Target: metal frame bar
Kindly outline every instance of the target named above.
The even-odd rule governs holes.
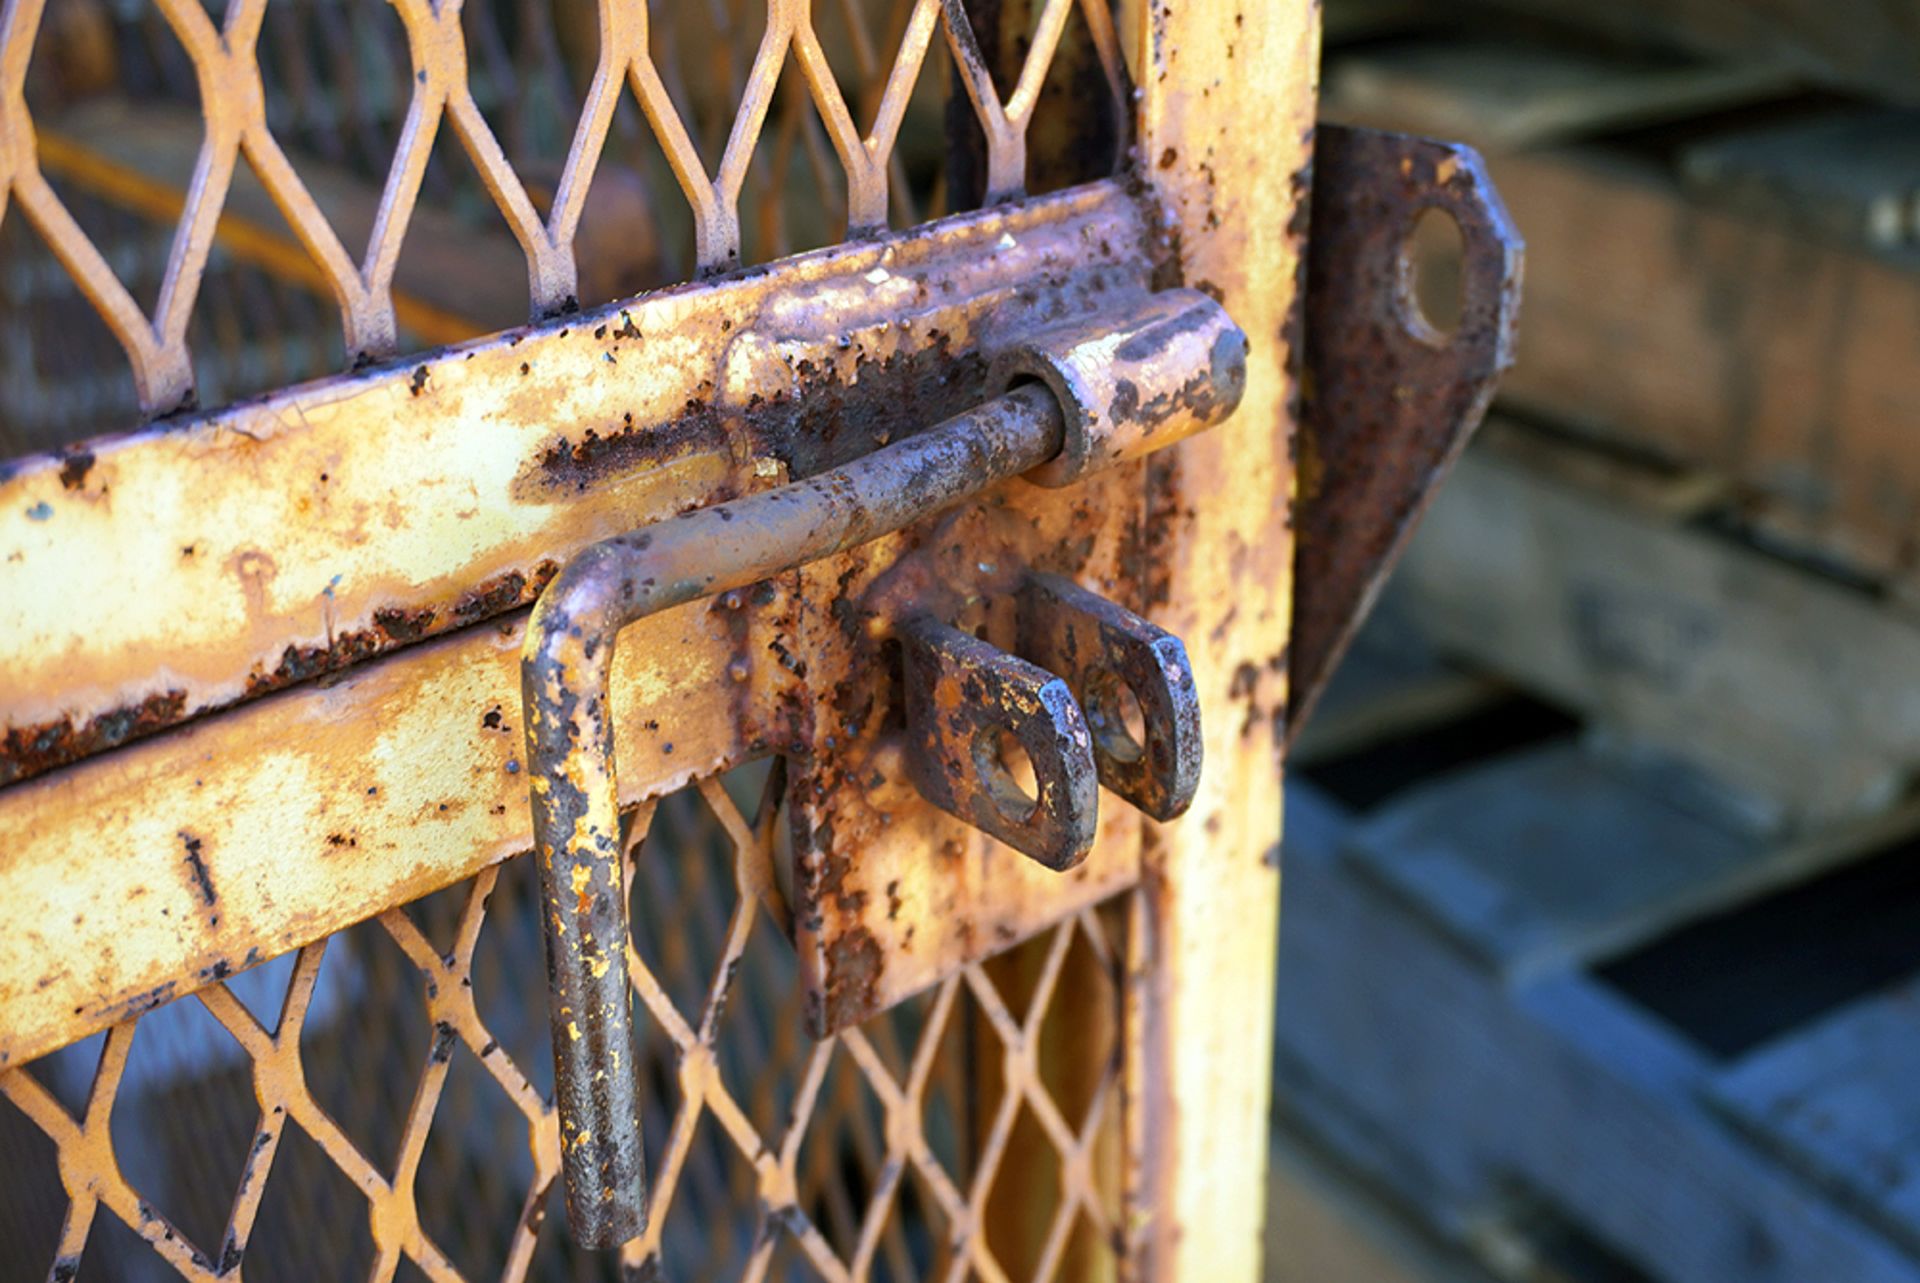
[[[1236,418],[1151,464],[1148,485],[1159,573],[1170,586],[1155,621],[1188,640],[1202,708],[1207,767],[1190,813],[1148,837],[1138,965],[1128,1084],[1134,1163],[1130,1215],[1142,1278],[1249,1283],[1260,1275],[1279,891],[1280,740],[1287,709],[1287,645],[1291,615],[1292,497],[1306,209],[1317,85],[1320,6],[1307,0],[1225,6],[1146,0],[1140,26],[1139,169],[1162,208],[1166,272],[1220,300],[1249,336],[1248,385]]]
[[[726,281],[683,287],[395,366],[297,388],[221,413],[0,465],[0,662],[11,678],[0,693],[0,785],[226,706],[530,603],[561,559],[599,539],[806,471],[808,439],[844,431],[807,402],[821,397],[851,423],[903,409],[937,420],[983,398],[986,372],[972,353],[1042,316],[1090,312],[1099,293],[1145,286],[1140,207],[1114,183],[1100,183],[1015,206],[954,217],[909,233],[824,250]]]
[[[257,466],[263,493],[306,494],[287,485],[326,456],[306,453],[330,430],[364,437],[427,392],[507,387],[535,350],[553,358],[546,387],[603,388],[604,337],[577,323],[492,340],[434,361],[309,388],[194,424],[7,470],[3,566],[35,565],[28,587],[95,609],[106,625],[0,620],[22,663],[99,631],[101,666],[21,683],[72,698],[52,719],[105,727],[90,752],[342,664],[356,665],[340,685],[287,691],[0,793],[0,1008],[0,1067],[18,1062],[471,873],[526,846],[525,783],[510,720],[521,615],[417,645],[422,635],[510,611],[539,586],[525,550],[558,542],[575,548],[634,522],[630,491],[526,521],[489,545],[518,583],[463,616],[458,603],[487,583],[470,548],[452,565],[408,560],[444,537],[399,515],[400,537],[370,536],[390,559],[351,585],[352,607],[318,555],[289,570],[247,561],[237,540],[219,565],[242,585],[239,628],[219,608],[192,621],[214,656],[181,698],[150,684],[159,662],[194,653],[163,612],[193,599],[149,600],[158,577],[137,565],[114,593],[80,592],[46,568],[55,519],[71,514],[107,548],[166,543],[129,496],[143,467],[183,477],[215,453],[220,486]],[[1139,174],[1163,218],[1144,226],[1114,184],[1040,207],[1112,215],[1122,235],[1057,245],[1058,260],[1130,276],[1138,244],[1155,245],[1165,275],[1215,295],[1253,336],[1246,398],[1231,426],[1144,466],[1146,606],[1191,642],[1210,763],[1192,812],[1177,825],[1149,829],[1128,996],[1129,1245],[1146,1277],[1236,1280],[1257,1277],[1277,891],[1279,731],[1285,717],[1297,311],[1319,16],[1310,0],[1226,9],[1149,0],[1139,15]],[[0,93],[12,198],[46,232],[129,348],[149,406],[170,409],[189,383],[177,318],[189,309],[227,178],[252,129],[235,106],[208,147],[213,181],[196,189],[157,318],[139,314],[43,185],[19,88],[38,2],[15,0],[0,23]],[[429,72],[365,267],[314,240],[342,295],[344,323],[379,337],[388,279],[431,136],[444,112],[481,165],[527,251],[536,308],[553,305],[572,263],[561,230],[585,188],[563,191],[550,226],[533,216],[474,109],[448,86],[460,41],[418,2],[407,25]],[[685,338],[714,389],[746,397],[795,353],[817,354],[865,292],[843,275],[858,261],[892,275],[889,250],[942,243],[932,234],[817,255],[813,280],[794,268],[683,292],[710,325],[753,316],[758,346],[693,327]],[[740,761],[750,740],[719,667],[731,648],[705,616],[675,610],[649,620],[639,652],[685,647],[716,662],[663,675],[631,662],[611,683],[696,729],[673,761],[635,735],[633,800]],[[991,175],[1004,183],[1067,4],[1049,0],[1036,49],[1010,102],[986,102],[952,2],[941,13],[987,127]],[[684,174],[707,265],[726,261],[740,184],[773,77],[761,66],[717,179]],[[493,465],[524,463],[551,407],[537,393],[483,421],[514,425],[511,448],[448,437],[447,455]],[[103,851],[154,900],[135,915],[100,900],[74,852]],[[724,448],[685,451],[713,465],[709,488],[758,486],[767,456],[723,432]],[[644,32],[625,31],[593,101],[617,100],[625,77],[651,106]],[[775,69],[800,28],[795,5],[778,0],[760,50]],[[327,661],[309,668],[276,654],[289,635],[324,640]],[[1001,313],[960,311],[954,343],[972,347]],[[1024,226],[1024,209],[961,220],[974,233]],[[349,619],[368,648],[339,650],[336,627]],[[465,463],[435,467],[434,480],[476,480]],[[232,83],[218,88],[231,107],[251,90],[237,70]],[[205,53],[221,33],[196,25],[190,44]],[[811,317],[783,291],[813,285]],[[336,394],[318,434],[304,414]],[[1237,977],[1242,1001],[1221,1001],[1220,978]],[[994,256],[972,239],[954,264]],[[191,512],[191,492],[180,489],[167,519]],[[278,509],[258,529],[284,532],[291,516]],[[645,479],[684,496],[687,478]],[[876,339],[885,355],[919,344]],[[259,3],[235,6],[243,27]]]

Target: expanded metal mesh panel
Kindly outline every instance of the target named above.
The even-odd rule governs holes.
[[[1109,0],[5,0],[0,33],[0,457],[43,449],[653,289],[1113,172],[1129,111]],[[1052,1278],[1097,1276],[1118,1266],[1123,951],[1128,902],[1085,913],[857,1029],[818,1045],[807,1038],[784,898],[780,769],[760,764],[661,801],[636,817],[632,968],[641,1009],[654,1221],[617,1255],[575,1251],[563,1229],[537,878],[524,856],[0,1076],[0,1278],[110,1279]]]
[[[1087,912],[855,1030],[817,1044],[805,1037],[779,879],[780,772],[759,765],[701,784],[639,813],[632,852],[632,969],[641,1009],[654,1191],[650,1228],[616,1255],[576,1252],[564,1234],[536,878],[525,856],[0,1077],[0,1277],[69,1279],[426,1277],[436,1279],[1045,1279],[1111,1269],[1119,1241],[1119,1068],[1126,902]]]
[[[151,415],[240,396],[864,233],[1109,172],[1119,157],[1124,74],[1108,0],[769,0],[602,0],[49,0],[14,0],[0,22],[0,330],[9,340],[0,452],[44,449]]]

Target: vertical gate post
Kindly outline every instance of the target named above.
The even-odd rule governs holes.
[[[1141,1040],[1130,1077],[1136,1176],[1130,1219],[1147,1279],[1252,1283],[1260,1273],[1272,1042],[1272,988],[1279,909],[1280,767],[1277,746],[1285,712],[1293,550],[1290,514],[1301,342],[1298,324],[1321,17],[1317,0],[1229,0],[1206,4],[1148,0],[1139,36],[1140,167],[1164,211],[1168,273],[1223,302],[1251,341],[1246,395],[1236,416],[1209,436],[1186,443],[1148,465],[1148,532],[1164,587],[1149,589],[1148,615],[1188,640],[1203,713],[1206,765],[1197,802],[1181,821],[1160,828],[1148,846]]]

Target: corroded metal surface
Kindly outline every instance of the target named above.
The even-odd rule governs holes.
[[[621,1251],[629,1273],[659,1276],[670,1203],[688,1198],[701,1145],[718,1135],[755,1210],[747,1278],[796,1262],[827,1279],[867,1278],[909,1190],[930,1210],[940,1278],[1059,1277],[1083,1237],[1140,1277],[1255,1278],[1269,1001],[1259,982],[1222,1001],[1218,977],[1270,974],[1278,785],[1267,750],[1284,699],[1290,553],[1287,370],[1317,9],[1303,1],[1235,10],[1150,3],[1134,9],[1139,151],[1127,181],[814,257],[814,278],[783,265],[669,294],[646,326],[618,309],[340,380],[28,464],[0,479],[0,577],[0,628],[11,699],[52,699],[50,711],[5,705],[10,755],[47,774],[0,790],[0,1087],[57,1145],[74,1212],[60,1249],[75,1259],[101,1206],[187,1278],[233,1277],[239,1260],[196,1249],[119,1170],[106,1119],[138,1014],[196,990],[248,1056],[263,1115],[284,1108],[367,1200],[380,1274],[408,1258],[433,1278],[462,1277],[421,1220],[414,1178],[450,1062],[463,1042],[526,1115],[536,1169],[503,1275],[524,1277],[560,1152],[560,1129],[465,1010],[469,935],[441,956],[394,906],[481,871],[462,931],[481,922],[493,865],[529,845],[516,664],[530,600],[553,565],[618,529],[832,468],[885,442],[906,401],[928,423],[992,393],[980,355],[1002,334],[1092,311],[1098,297],[1184,283],[1227,304],[1248,327],[1244,409],[1226,430],[1055,491],[1008,481],[973,507],[711,602],[691,602],[634,625],[610,674],[622,804],[643,803],[692,778],[736,842],[739,900],[694,1021],[648,959],[631,974],[678,1088],[652,1224]],[[822,132],[814,169],[847,181],[848,226],[901,203],[891,119],[942,31],[979,130],[983,193],[1013,197],[1052,55],[1073,20],[1110,93],[1125,83],[1108,5],[1058,0],[1009,5],[997,55],[980,50],[961,0],[910,0],[882,47],[860,51],[862,133],[822,50],[817,6],[778,0],[723,37],[691,79],[733,127],[695,140],[662,81],[677,72],[640,4],[602,0],[598,70],[552,203],[529,196],[473,102],[458,5],[402,0],[413,108],[361,262],[298,190],[251,100],[259,0],[238,0],[217,28],[191,0],[159,4],[195,69],[212,77],[206,175],[188,194],[158,308],[146,314],[49,186],[21,88],[43,3],[15,0],[0,17],[0,184],[126,346],[150,411],[173,410],[192,387],[185,330],[236,160],[254,165],[338,304],[351,358],[378,354],[393,273],[434,137],[446,122],[526,256],[534,312],[565,311],[575,228],[616,104],[633,89],[694,213],[703,268],[728,266],[765,123]],[[943,618],[1017,649],[1016,575],[1028,566],[1090,586],[1188,637],[1211,767],[1187,820],[1166,827],[1113,807],[1087,860],[1060,875],[1008,853],[903,789],[886,652],[905,600],[938,601]],[[299,999],[270,1036],[228,999],[231,972],[300,945],[311,969],[329,933],[373,915],[420,969],[438,1022],[392,1169],[329,1124],[303,1079]],[[833,1031],[922,990],[924,1031],[904,1058],[859,1029],[804,1050],[789,1019],[765,1063],[804,1066],[789,1116],[745,1097],[715,1052],[757,901],[795,936],[807,1025]],[[1091,955],[1123,999],[1125,1047],[1064,1068],[1043,1030],[1071,950]],[[878,1116],[875,1185],[851,1207],[847,1246],[826,1243],[802,1173],[846,1170],[810,1139],[835,1107]],[[924,1109],[949,1028],[962,1021],[1007,1090],[973,1097],[977,1167],[961,1176]],[[1058,1154],[1060,1198],[1027,1269],[1014,1270],[991,1202],[1036,1148]],[[116,1024],[88,1115],[74,1121],[19,1062]],[[791,754],[786,790],[746,818],[711,777],[775,746]],[[827,409],[768,446],[749,412],[766,379]],[[1031,993],[1010,1004],[976,960],[1037,936]],[[1119,952],[1091,906],[1145,878]],[[123,898],[105,895],[75,851],[110,851]],[[952,254],[903,286],[890,252]],[[887,572],[913,551],[925,554],[917,593]],[[231,1224],[245,1252],[255,1203],[243,1188]],[[1078,1109],[1055,1103],[1062,1074],[1091,1085]],[[271,1136],[246,1166],[247,1190],[268,1178]],[[836,1107],[835,1067],[872,1098]],[[7,608],[40,609],[19,645]]]
[[[803,666],[783,704],[792,736],[788,801],[795,879],[795,939],[810,995],[809,1025],[817,1035],[844,1028],[941,980],[953,967],[997,952],[1134,883],[1139,875],[1141,816],[1127,806],[1103,808],[1093,850],[1069,871],[1058,872],[1021,855],[924,800],[909,778],[902,741],[908,700],[898,639],[907,620],[928,613],[1006,653],[1017,653],[1017,588],[1027,567],[1073,577],[1109,594],[1137,600],[1137,533],[1142,516],[1138,464],[1115,467],[1063,492],[1015,481],[990,490],[977,502],[798,573],[780,615],[784,636]]]
[[[637,524],[823,468],[875,446],[905,416],[930,423],[978,401],[986,390],[983,349],[1042,320],[1072,318],[1145,283],[1140,212],[1115,186],[1102,184],[1012,208],[962,216],[898,237],[829,249],[726,281],[678,289],[415,362],[288,390],[217,415],[0,465],[0,667],[0,784],[102,751],[177,722],[528,604],[566,554]]]
[[[591,546],[560,571],[534,610],[524,659],[525,718],[535,840],[546,895],[551,1007],[570,1220],[582,1242],[605,1246],[625,1240],[645,1223],[628,984],[616,943],[626,928],[610,676],[621,629],[652,614],[711,595],[739,590],[893,533],[1053,460],[1068,448],[1067,420],[1078,419],[1084,460],[1095,468],[1125,455],[1101,436],[1116,435],[1136,450],[1151,448],[1161,419],[1184,435],[1219,422],[1236,406],[1245,340],[1212,301],[1191,294],[1170,311],[1150,299],[1117,303],[1105,347],[1132,354],[1119,367],[1152,393],[1127,416],[1093,412],[1081,398],[1087,377],[1066,386],[1067,404],[1041,385],[1019,384],[991,402],[810,479],[687,514]],[[927,799],[1058,871],[1078,865],[1095,841],[1096,773],[1091,732],[1066,683],[940,621],[921,603],[895,622],[903,651],[908,770]],[[995,727],[1022,741],[1037,774],[1033,806],[1021,808],[1016,784],[991,759]],[[1014,541],[994,552],[971,540],[963,546],[976,565],[1012,575],[1034,552]],[[836,657],[774,639],[797,674]],[[1062,911],[1044,896],[1025,907],[1043,920]],[[856,963],[869,986],[884,964],[867,957]],[[935,955],[936,977],[968,959]],[[851,785],[872,793],[886,786],[883,774]],[[821,988],[845,984],[830,968]],[[912,582],[913,568],[894,568],[893,577]],[[1073,345],[1088,365],[1084,335]]]
[[[1162,523],[1144,460],[1117,461],[1106,440],[1164,444],[1153,430],[1162,419],[1181,432],[1222,422],[1238,403],[1241,343],[1215,302],[1184,292],[1168,305],[1144,298],[1115,300],[1103,341],[1079,328],[1021,337],[1026,351],[1078,352],[1093,375],[1093,353],[1132,347],[1118,367],[1144,395],[1127,417],[1110,414],[1123,380],[1092,377],[1059,385],[1090,434],[1089,463],[1110,465],[1058,490],[1022,480],[941,521],[925,522],[835,564],[802,571],[789,626],[807,665],[795,687],[796,758],[790,803],[800,906],[795,933],[817,1000],[812,1023],[820,1034],[844,1027],[943,978],[954,965],[986,956],[1129,884],[1138,876],[1141,818],[1129,806],[1104,807],[1092,851],[1064,874],[1008,854],[974,827],[921,804],[917,791],[902,787],[901,715],[914,694],[900,686],[900,659],[889,647],[907,620],[926,613],[1008,653],[1034,658],[1020,647],[1020,588],[1029,571],[1064,577],[1147,614],[1163,600],[1153,570],[1155,529]],[[1047,859],[1064,861],[1072,848],[1054,848]],[[1164,328],[1169,315],[1189,322]]]
[[[1186,641],[1201,711],[1207,767],[1190,810],[1178,823],[1149,829],[1128,1032],[1129,1262],[1140,1278],[1250,1283],[1260,1277],[1273,1009],[1271,989],[1280,905],[1278,719],[1284,716],[1294,536],[1291,520],[1299,297],[1318,57],[1319,5],[1299,2],[1218,5],[1149,0],[1142,7],[1138,173],[1161,209],[1164,281],[1198,289],[1221,302],[1249,337],[1246,392],[1234,420],[1148,461],[1151,559],[1146,598],[1124,603]]]
[[[532,835],[524,754],[519,663],[527,612],[357,666],[326,685],[307,684],[6,790],[0,802],[0,1066],[20,1063],[465,877],[531,847]],[[765,731],[758,704],[743,705],[728,670],[749,643],[723,609],[694,604],[634,626],[613,671],[616,704],[644,711],[617,727],[624,806],[744,761]],[[107,852],[117,893],[108,896],[76,852]],[[678,655],[672,674],[660,672],[653,655]]]
[[[1429,499],[1485,414],[1499,376],[1511,363],[1521,284],[1523,245],[1476,153],[1468,147],[1359,128],[1322,126],[1317,137],[1306,302],[1307,392],[1302,420],[1295,608],[1291,654],[1292,711],[1287,736],[1296,733],[1405,544]],[[1426,210],[1440,210],[1458,225],[1462,242],[1459,319],[1451,334],[1438,332],[1419,311],[1407,246],[1416,221]]]
[[[1166,290],[1152,296],[1121,330],[1097,315],[1043,330],[995,359],[989,380],[1001,387],[1036,379],[1051,389],[1068,414],[1065,444],[1060,454],[1029,478],[1040,485],[1060,487],[1115,463],[1144,456],[1218,422],[1238,405],[1245,386],[1246,338],[1214,301],[1194,290]]]

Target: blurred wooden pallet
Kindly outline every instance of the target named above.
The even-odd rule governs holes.
[[[1920,102],[1920,26],[1910,5],[1869,0],[1608,0],[1485,0],[1489,4],[1515,14],[1546,17],[1631,40],[1682,47],[1722,59],[1783,64],[1819,83],[1902,102]]]
[[[1878,813],[1906,794],[1920,766],[1920,624],[1908,606],[1787,561],[1754,545],[1714,475],[1642,468],[1559,438],[1496,419],[1453,473],[1387,593],[1435,645],[1591,718],[1620,740],[1699,766],[1758,829],[1803,831]]]
[[[1912,184],[1908,148],[1878,113],[1822,125],[1763,57],[1751,73],[1475,36],[1431,25],[1412,39],[1378,23],[1328,57],[1328,114],[1478,141],[1529,243],[1520,355],[1496,414],[1436,500],[1370,630],[1290,765],[1278,1056],[1280,1113],[1503,1277],[1532,1279],[1541,1222],[1592,1250],[1555,1277],[1586,1283],[1914,1283],[1920,1276],[1920,937],[1920,628],[1912,590],[1920,500],[1920,269],[1875,227],[1875,209]],[[1684,17],[1737,7],[1702,0],[1670,8]],[[1444,261],[1420,258],[1418,278],[1444,280]]]
[[[1507,740],[1488,725],[1498,707],[1290,770],[1276,1090],[1281,1117],[1316,1138],[1505,1277],[1672,1283],[1912,1283],[1920,1278],[1920,1218],[1912,1214],[1909,1171],[1920,1172],[1919,1110],[1904,1087],[1920,1072],[1920,849],[1912,807],[1793,842],[1758,836],[1703,795],[1677,789],[1663,764],[1619,757],[1550,718]],[[1538,1216],[1575,1229],[1593,1264],[1552,1275],[1525,1272],[1531,1238],[1514,1227]],[[1395,703],[1391,682],[1371,697]]]

